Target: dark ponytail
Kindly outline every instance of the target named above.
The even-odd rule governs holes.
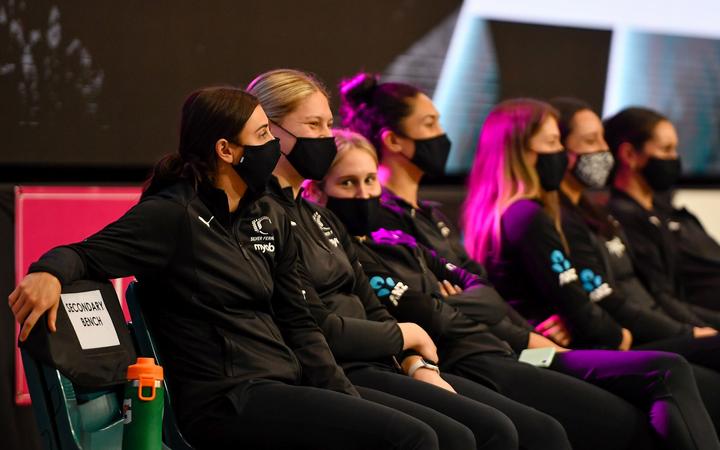
[[[178,152],[163,157],[154,167],[151,175],[145,185],[143,196],[149,195],[182,180],[189,182],[196,188],[199,183],[212,180],[217,169],[217,157],[215,153],[215,145],[219,138],[234,142],[258,104],[257,98],[240,89],[228,87],[211,87],[196,91],[189,95],[183,104]]]
[[[402,83],[379,83],[377,75],[362,72],[349,79],[342,81],[340,85],[341,98],[340,113],[343,125],[364,136],[378,149],[382,149],[381,134],[384,129],[388,129],[400,135],[406,136],[400,122],[412,113],[412,105],[410,101],[416,97],[421,91],[416,87]]]

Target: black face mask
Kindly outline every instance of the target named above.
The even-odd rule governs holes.
[[[239,162],[233,167],[238,174],[245,182],[250,190],[257,192],[263,191],[280,157],[280,142],[277,138],[260,145],[245,145],[243,155]]]
[[[337,153],[337,149],[335,141],[333,137],[312,138],[298,137],[293,134],[277,123],[272,122],[288,134],[296,139],[295,143],[289,154],[284,154],[287,159],[303,178],[314,180],[320,180],[325,176],[331,165]]]
[[[677,181],[681,173],[681,163],[680,159],[662,159],[650,157],[642,172],[647,182],[653,190],[661,192],[670,189]]]
[[[376,222],[377,216],[380,206],[379,197],[371,197],[366,199],[358,198],[341,198],[328,196],[326,207],[332,211],[344,224],[351,235],[358,236],[363,236],[368,235],[376,229]]]
[[[415,154],[410,160],[425,173],[434,176],[439,176],[445,174],[445,168],[451,147],[451,142],[445,133],[441,135],[427,139],[414,140],[415,144]]]
[[[559,152],[547,153],[537,153],[537,161],[535,166],[542,188],[548,192],[558,190],[568,164],[568,158],[566,149]]]

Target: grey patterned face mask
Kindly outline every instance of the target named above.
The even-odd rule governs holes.
[[[596,152],[578,155],[575,165],[573,169],[573,173],[578,180],[589,188],[601,188],[605,186],[609,175],[614,165],[614,158],[610,151],[605,150]]]

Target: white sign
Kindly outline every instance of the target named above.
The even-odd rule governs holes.
[[[119,345],[119,340],[111,319],[99,290],[85,292],[61,294],[62,303],[69,317],[83,350],[107,347]]]

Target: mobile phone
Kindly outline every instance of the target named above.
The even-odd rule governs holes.
[[[537,367],[549,367],[552,363],[556,350],[554,347],[546,347],[548,348],[527,349],[523,350],[520,355],[518,360],[521,362],[527,363]]]

